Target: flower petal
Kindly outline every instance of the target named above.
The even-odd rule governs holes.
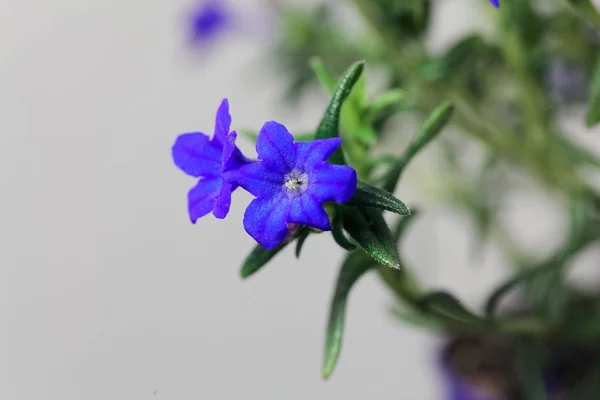
[[[331,230],[329,218],[322,205],[313,197],[309,194],[304,194],[293,199],[291,203],[288,221],[292,223],[296,223],[305,225],[325,231]]]
[[[283,191],[284,177],[280,172],[271,170],[264,162],[251,162],[223,173],[223,178],[232,184],[240,186],[253,195],[257,197],[272,197]]]
[[[337,138],[321,139],[306,142],[302,142],[295,144],[296,150],[296,165],[305,170],[309,170],[318,163],[326,161],[335,151],[341,145],[341,138],[335,137]]]
[[[283,194],[268,198],[258,198],[253,200],[245,211],[243,223],[246,232],[256,240],[260,245],[266,249],[273,249],[283,241],[288,233],[287,224],[287,220],[290,204],[288,197]]]
[[[348,202],[356,190],[357,184],[357,178],[356,171],[352,168],[348,166],[330,164],[326,163],[322,163],[315,166],[315,168],[310,172],[309,179],[308,191],[317,201],[321,202],[334,201],[338,203]]]
[[[230,210],[231,202],[231,195],[233,191],[237,188],[237,186],[223,180],[222,181],[221,187],[217,197],[215,198],[213,208],[213,214],[216,218],[221,219],[225,218]]]
[[[172,148],[172,157],[175,164],[182,170],[189,175],[196,177],[204,176],[205,177],[212,177],[219,176],[221,172],[221,156],[222,152],[220,148],[211,143],[208,136],[202,133],[187,133],[178,136]]]
[[[222,158],[222,172],[238,168],[250,162],[240,151],[235,144],[235,141],[237,137],[237,133],[233,131],[227,134],[224,144]]]
[[[268,121],[262,127],[258,135],[256,148],[259,159],[269,164],[282,173],[286,173],[293,169],[295,160],[293,137],[286,127],[281,124],[274,121]]]
[[[222,101],[218,109],[216,114],[215,127],[214,133],[213,140],[217,140],[222,146],[225,144],[227,135],[229,132],[231,124],[231,116],[229,110],[229,106],[228,99],[224,98]]]
[[[201,179],[188,193],[188,209],[191,222],[194,223],[200,218],[211,212],[214,208],[215,200],[219,195],[221,188],[222,179],[219,176],[207,179]]]

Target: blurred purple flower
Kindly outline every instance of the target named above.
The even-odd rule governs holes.
[[[555,99],[561,101],[570,102],[585,99],[586,95],[586,78],[582,71],[571,65],[561,59],[553,59],[550,65],[546,75],[547,85]]]
[[[500,6],[500,0],[490,0],[491,3],[494,7],[499,8]]]
[[[199,3],[188,13],[186,29],[190,46],[205,48],[210,46],[227,35],[234,33],[239,36],[252,37],[265,37],[271,39],[273,22],[279,0],[264,0],[261,7],[253,7],[251,16],[244,12],[240,11],[240,7],[235,7],[227,0],[195,0]]]
[[[442,383],[446,389],[446,400],[499,400],[499,398],[491,394],[485,394],[493,391],[493,386],[487,385],[484,379],[468,379],[461,376],[453,370],[448,361],[448,349],[444,349],[439,355],[437,359],[438,368],[442,377]]]
[[[220,36],[226,33],[232,28],[232,24],[234,17],[233,10],[222,0],[202,0],[191,14],[190,27],[190,41],[194,44],[198,44],[205,45],[215,40]]]

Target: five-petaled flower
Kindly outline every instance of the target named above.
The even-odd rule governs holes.
[[[348,166],[331,164],[326,161],[342,143],[340,138],[323,139],[306,142],[294,143],[294,138],[284,126],[274,121],[268,121],[263,126],[258,136],[256,147],[259,161],[241,164],[233,158],[226,162],[226,170],[222,176],[233,185],[239,185],[256,197],[247,208],[244,217],[244,228],[260,245],[267,249],[273,249],[284,240],[288,231],[288,222],[309,226],[321,230],[331,230],[329,218],[323,207],[323,203],[332,201],[339,203],[347,202],[354,194],[357,184],[357,176],[355,170]],[[235,132],[229,135],[231,143],[235,138]]]
[[[231,122],[228,100],[224,98],[219,107],[217,112],[213,139],[210,139],[206,134],[197,132],[181,134],[176,140],[172,148],[172,156],[175,164],[187,174],[202,179],[188,192],[188,209],[190,218],[193,224],[200,218],[212,211],[215,217],[222,219],[227,215],[231,202],[231,193],[238,187],[222,179],[223,164],[235,167],[245,164],[249,161],[244,157],[232,141],[227,140]]]

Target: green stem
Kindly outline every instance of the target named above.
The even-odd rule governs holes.
[[[496,320],[497,326],[502,331],[511,334],[525,334],[539,336],[546,334],[548,330],[547,325],[541,320],[532,316],[519,316],[517,317],[508,317]]]
[[[524,44],[518,32],[514,28],[510,27],[509,22],[504,21],[505,28],[503,32],[503,48],[506,60],[515,75],[516,80],[518,87],[521,105],[528,133],[527,139],[531,148],[539,151],[544,144],[546,137],[545,132],[547,127],[545,121],[542,108],[543,101],[543,97],[540,89],[532,77],[527,67],[527,55]],[[510,12],[505,10],[503,14],[505,19],[510,18]],[[510,8],[509,2],[505,2],[503,9]]]

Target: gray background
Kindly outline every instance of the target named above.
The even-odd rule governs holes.
[[[320,369],[327,311],[341,254],[328,235],[309,238],[301,262],[288,250],[252,279],[242,282],[238,274],[240,262],[254,243],[242,229],[241,218],[250,196],[238,191],[229,218],[219,221],[210,216],[191,226],[186,213],[186,192],[194,182],[171,164],[170,147],[178,133],[193,130],[212,131],[214,112],[222,96],[230,99],[235,128],[258,128],[267,119],[276,119],[295,131],[313,129],[327,100],[318,90],[293,111],[279,103],[283,79],[270,71],[266,48],[272,38],[260,28],[256,36],[230,37],[208,55],[190,53],[183,43],[185,12],[193,3],[182,0],[159,1],[127,0],[0,0],[0,169],[2,250],[0,254],[0,400],[200,399],[441,399],[433,356],[439,339],[418,329],[395,322],[386,311],[392,298],[374,276],[366,276],[351,294],[343,355],[330,382],[320,380]],[[487,247],[482,262],[470,259],[471,227],[463,215],[432,205],[412,230],[402,249],[409,264],[428,287],[452,288],[467,304],[477,305],[493,284],[508,273],[497,250]],[[535,191],[527,191],[508,205],[507,220],[526,246],[549,248],[560,240],[556,233],[564,226],[558,203]],[[445,2],[436,10],[431,45],[439,50],[473,26],[488,24],[477,16],[492,10],[485,0],[456,0]],[[397,195],[408,202],[420,198],[410,181],[440,178],[429,172],[436,150],[428,150],[411,168]],[[248,15],[257,14],[258,0],[234,1]],[[405,129],[402,137],[394,137],[388,147],[399,151],[412,131]],[[581,131],[580,140],[592,145],[599,140]],[[241,144],[246,154],[253,155],[252,146]],[[594,253],[580,263],[593,265]],[[572,132],[581,130],[578,122],[572,122]]]

